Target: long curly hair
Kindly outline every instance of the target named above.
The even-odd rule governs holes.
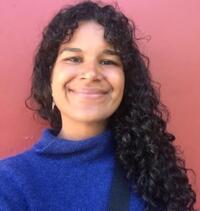
[[[85,1],[74,5],[62,8],[54,17],[49,24],[44,30],[42,40],[39,44],[35,57],[32,78],[32,82],[31,93],[25,102],[28,108],[35,111],[39,116],[48,121],[53,129],[58,132],[62,127],[60,112],[56,107],[52,110],[52,100],[50,81],[53,66],[56,60],[59,48],[61,44],[70,40],[78,26],[80,21],[94,20],[104,27],[104,37],[106,41],[112,45],[119,54],[122,61],[125,77],[125,87],[123,99],[118,109],[109,119],[108,126],[113,132],[116,142],[116,156],[117,160],[126,172],[127,179],[131,181],[132,189],[138,193],[146,202],[146,206],[145,210],[155,210],[153,209],[171,211],[194,211],[194,204],[196,200],[196,195],[191,186],[187,175],[188,169],[186,169],[184,160],[180,156],[179,150],[172,143],[175,139],[174,135],[169,133],[166,128],[169,116],[167,108],[161,103],[159,95],[159,90],[155,83],[151,78],[148,62],[148,58],[141,53],[136,42],[135,27],[134,23],[130,20],[116,7],[90,1]]]

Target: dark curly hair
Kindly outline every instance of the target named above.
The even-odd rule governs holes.
[[[48,26],[44,29],[43,38],[36,52],[32,77],[31,95],[25,101],[27,107],[35,111],[39,116],[48,121],[53,129],[58,132],[61,128],[61,118],[59,110],[56,107],[52,112],[52,101],[50,81],[53,66],[57,57],[58,50],[61,44],[70,40],[78,26],[80,21],[84,21],[91,20],[95,21],[104,27],[104,36],[106,41],[112,45],[119,54],[123,64],[125,79],[125,89],[122,101],[116,112],[109,118],[108,127],[112,130],[116,140],[116,158],[126,172],[127,179],[131,181],[132,187],[146,202],[146,206],[145,210],[154,210],[179,211],[194,211],[194,204],[196,200],[196,195],[191,186],[187,175],[188,169],[186,169],[184,160],[180,157],[178,148],[171,143],[175,140],[175,136],[169,133],[166,128],[169,117],[169,113],[166,107],[160,102],[159,89],[156,89],[156,83],[151,78],[148,65],[148,58],[141,53],[136,42],[137,38],[135,34],[135,25],[117,8],[111,5],[105,5],[90,1],[85,1],[78,4],[63,8],[57,13]],[[30,99],[30,106],[28,102]]]

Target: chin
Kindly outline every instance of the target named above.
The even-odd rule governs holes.
[[[86,122],[84,123],[96,122],[100,122],[104,121],[109,118],[109,115],[103,114],[100,115],[99,113],[95,114],[93,113],[85,112],[84,114],[80,115],[75,115],[77,116],[73,118],[76,119],[77,121]]]

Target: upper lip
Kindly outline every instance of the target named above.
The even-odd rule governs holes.
[[[109,91],[108,90],[104,90],[95,88],[84,88],[76,90],[69,88],[70,91],[74,91],[79,93],[88,94],[105,94]]]

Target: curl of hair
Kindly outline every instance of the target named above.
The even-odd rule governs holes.
[[[189,183],[187,175],[187,171],[184,160],[178,154],[178,149],[171,143],[175,140],[175,136],[166,131],[166,127],[169,115],[167,108],[160,102],[159,93],[155,87],[148,68],[148,59],[139,50],[135,33],[135,24],[116,8],[110,5],[106,5],[89,1],[85,1],[74,6],[62,8],[56,15],[45,29],[43,33],[43,38],[36,53],[32,77],[32,82],[31,93],[26,102],[26,106],[30,109],[34,110],[39,116],[48,121],[53,129],[58,132],[61,128],[61,118],[59,110],[56,107],[52,112],[51,79],[51,73],[61,44],[70,40],[81,21],[94,20],[105,28],[104,37],[118,52],[121,58],[123,64],[125,77],[125,89],[122,101],[116,112],[110,117],[108,127],[112,130],[116,140],[116,156],[118,161],[126,172],[127,177],[131,182],[133,190],[139,193],[146,203],[146,211],[157,209],[169,211],[194,211],[194,204],[196,200],[196,195]],[[36,103],[36,107],[28,104],[29,99]]]

